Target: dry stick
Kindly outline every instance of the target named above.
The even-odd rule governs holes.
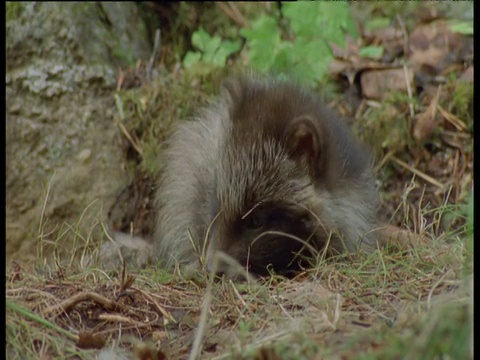
[[[117,121],[117,125],[118,125],[122,132],[127,138],[132,145],[139,154],[139,155],[143,156],[143,151],[138,143],[133,138],[124,125],[119,121]],[[118,95],[116,94],[113,96],[117,97]]]
[[[116,314],[99,314],[97,318],[101,320],[112,322],[127,323],[132,325],[141,326],[145,325],[144,323],[138,322],[128,317]]]
[[[443,89],[442,85],[440,84],[437,88],[437,90],[434,98],[433,111],[431,117],[433,119],[434,119],[436,114],[436,110],[438,105],[441,93]]]
[[[295,320],[294,319],[288,312],[285,308],[280,302],[281,301],[278,301],[277,297],[274,297],[274,301],[275,300],[277,304],[285,315],[291,320]]]
[[[173,323],[177,323],[177,322],[169,312],[155,301],[153,297],[149,294],[142,290],[137,288],[132,288],[139,292],[141,294],[146,298],[152,302],[157,310],[163,315],[163,317],[169,320]]]
[[[463,121],[456,116],[442,108],[439,104],[438,109],[442,116],[456,128],[456,129],[460,131],[464,131],[467,127],[464,121]]]
[[[422,204],[425,197],[426,187],[424,184],[423,189],[418,203],[418,207],[417,220],[418,225],[415,229],[416,232],[420,234],[420,233],[424,233],[425,228],[424,223],[425,222],[421,220],[425,220],[422,211]]]
[[[355,120],[359,120],[365,109],[367,105],[367,104],[364,98],[363,100],[362,98],[361,102],[356,111],[354,117]]]
[[[119,291],[122,292],[126,290],[131,287],[131,286],[135,280],[135,276],[128,274],[126,277],[126,263],[125,259],[123,259],[122,276],[120,287]]]
[[[376,108],[381,108],[382,106],[382,104],[380,102],[372,100],[366,100],[366,104],[371,107]]]
[[[461,152],[463,158],[462,165],[462,169],[461,167],[459,178],[461,175],[462,179],[464,175],[467,170],[468,165],[468,159],[467,159],[464,151],[462,149]],[[473,142],[473,137],[472,140]],[[472,161],[473,163],[473,158]]]
[[[405,186],[404,185],[404,190],[401,196],[402,200],[401,202],[395,211],[395,212],[392,216],[390,221],[392,221],[394,218],[397,212],[399,212],[401,207],[403,208],[404,220],[403,222],[406,223],[407,219],[411,218],[414,223],[414,228],[416,228],[416,220],[415,216],[410,213],[414,212],[414,208],[407,205],[408,201],[407,200],[410,193],[415,189],[416,185],[415,183],[416,179],[416,175],[414,173],[409,183]]]
[[[340,318],[341,307],[342,303],[342,298],[340,294],[338,292],[336,295],[335,310],[334,314],[333,325],[336,327]]]
[[[240,11],[235,3],[236,2],[228,2],[230,8],[235,15],[241,23],[243,23],[242,27],[243,26],[244,27],[248,26],[248,23],[245,19],[243,15]]]
[[[377,175],[380,170],[382,168],[395,152],[394,150],[390,150],[374,168],[373,171]]]
[[[408,54],[408,34],[404,23],[400,15],[397,15],[397,20],[400,26],[403,36],[403,48],[404,54]],[[410,99],[409,104],[410,114],[412,118],[414,115],[414,110],[412,101],[412,94],[411,85],[408,76],[407,71],[405,63],[403,67],[404,71],[407,88],[407,91],[409,99]]]
[[[434,97],[430,102],[430,103],[425,111],[419,115],[417,119],[417,123],[427,121],[435,121],[436,112],[439,98],[442,88],[440,84],[437,88],[437,89],[436,93]],[[424,138],[425,135],[415,127],[414,128],[413,133],[413,137],[417,139],[420,138]]]
[[[235,294],[240,301],[242,303],[243,307],[247,307],[247,305],[243,299],[235,286],[235,285],[231,279],[229,281],[230,286],[232,287]]]
[[[123,83],[125,79],[125,75],[120,66],[118,68],[117,86],[116,90],[119,91],[121,90]]]
[[[161,56],[161,33],[160,29],[157,29],[155,33],[154,46],[148,65],[147,72],[149,79],[149,81],[152,77],[152,71],[155,60]]]
[[[123,309],[124,306],[101,295],[95,293],[89,292],[81,292],[63,301],[59,304],[53,305],[43,311],[43,316],[48,316],[52,314],[60,313],[62,311],[66,311],[81,302],[88,301],[93,301],[99,304],[108,310]]]
[[[133,329],[137,329],[149,327],[153,324],[157,324],[159,318],[158,314],[154,314],[157,316],[152,320],[145,320],[145,322],[135,320],[131,318],[118,314],[101,313],[96,318],[97,320],[101,320],[120,323],[118,327],[110,328],[102,329],[104,330],[95,331],[95,335],[103,335],[113,333],[118,331],[118,335],[116,340],[113,342],[117,345],[114,345],[118,347],[122,338],[122,331]]]
[[[408,33],[405,26],[404,22],[400,16],[401,15],[397,15],[396,17],[401,29],[403,36],[403,52],[404,54],[408,54]]]
[[[441,183],[434,179],[428,175],[412,167],[395,156],[391,156],[392,161],[393,160],[401,166],[418,176],[430,183],[440,188],[444,188],[444,184]]]
[[[234,21],[240,26],[242,27],[246,27],[247,23],[242,15],[236,6],[236,5],[230,2],[229,3],[217,2],[217,6],[229,17]]]
[[[123,103],[119,95],[118,94],[114,94],[114,95],[116,106],[120,116],[120,120],[116,118],[116,122],[122,132],[127,138],[134,148],[139,154],[139,155],[143,156],[143,151],[138,143],[133,138],[121,121],[125,119],[125,116],[123,110]]]

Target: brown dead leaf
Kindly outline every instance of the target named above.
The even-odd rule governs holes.
[[[443,142],[449,146],[457,149],[462,150],[465,146],[466,141],[469,141],[470,139],[469,135],[464,133],[460,133],[456,131],[450,131],[444,130],[440,132],[440,136]]]
[[[440,106],[438,106],[438,109],[440,113],[444,118],[447,121],[457,129],[457,130],[462,131],[466,130],[467,126],[464,121],[463,121],[453,114],[444,109]]]
[[[264,346],[259,349],[256,352],[253,356],[253,360],[279,360],[282,358],[281,356],[274,347],[268,346]]]
[[[345,76],[352,85],[358,72],[367,69],[383,69],[390,65],[359,56],[360,44],[350,37],[347,37],[345,49],[333,43],[329,43],[335,58],[330,64],[329,69],[330,74],[334,77],[338,77],[340,75]]]
[[[410,60],[416,71],[423,71],[428,68],[434,75],[441,73],[444,69],[453,64],[472,61],[473,57],[473,38],[457,33],[452,32],[449,24],[444,20],[439,20],[426,24],[421,24],[410,34],[408,48],[409,50]]]
[[[89,333],[79,333],[79,338],[76,346],[82,349],[102,349],[105,345],[105,339],[101,336],[99,334]]]
[[[359,51],[360,47],[356,40],[351,37],[352,36],[347,35],[346,38],[346,43],[345,47],[341,47],[332,42],[329,44],[332,50],[332,52],[335,58],[350,60],[352,59],[352,57],[358,56]]]
[[[367,45],[383,46],[384,52],[383,61],[392,61],[403,53],[404,47],[404,34],[402,30],[398,28],[394,27],[389,27],[387,28],[383,28],[372,31],[365,31],[363,35],[365,39]]]
[[[161,351],[156,349],[154,345],[150,343],[140,342],[134,344],[133,349],[134,360],[162,360],[166,359],[166,355]]]
[[[472,65],[466,69],[460,77],[459,80],[468,82],[469,83],[473,83],[474,75],[474,66]]]
[[[431,116],[431,112],[427,109],[425,112],[419,113],[416,117],[416,121],[413,127],[413,137],[420,142],[426,141],[431,138],[433,134],[439,123],[435,118]]]
[[[439,122],[436,118],[436,113],[438,102],[441,92],[441,85],[437,89],[437,90],[435,95],[431,101],[428,107],[425,111],[420,113],[416,115],[416,120],[413,127],[413,137],[420,142],[428,140],[432,136],[434,131],[437,127]]]
[[[150,75],[151,70],[147,62],[143,62],[139,59],[137,62],[135,67],[126,68],[125,72],[122,68],[118,67],[117,86],[117,91],[122,89],[126,90],[140,87],[151,78],[151,73]]]
[[[386,246],[397,248],[401,250],[406,250],[410,248],[414,248],[419,245],[429,244],[430,240],[424,236],[420,234],[392,225],[385,225],[380,228],[377,231],[379,238],[383,245],[388,245]]]
[[[404,67],[399,68],[382,70],[372,70],[363,72],[361,76],[361,88],[364,96],[371,99],[382,99],[389,93],[393,91],[402,91],[407,92],[409,84],[411,88],[414,88],[413,84],[414,78],[414,73],[412,69],[408,69],[405,73]]]

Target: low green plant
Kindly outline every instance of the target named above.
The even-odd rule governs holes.
[[[364,26],[366,31],[373,31],[388,28],[390,25],[391,27],[392,19],[388,17],[384,17],[378,16],[377,17],[373,17],[372,19],[365,22]]]
[[[462,206],[462,211],[466,218],[466,228],[465,251],[465,271],[468,275],[473,269],[473,255],[474,247],[473,243],[474,235],[474,205],[473,192],[472,192],[469,199],[467,204]]]
[[[24,5],[22,3],[16,2],[6,2],[5,6],[6,14],[6,20],[8,21],[16,19],[20,16],[23,10]]]
[[[348,34],[355,39],[357,35],[355,25],[350,13],[350,5],[345,2],[336,3],[330,2],[311,2],[307,3],[282,3],[282,13],[288,23],[282,32],[280,17],[264,14],[254,21],[251,27],[240,30],[240,34],[247,39],[246,44],[249,64],[257,70],[263,72],[271,72],[281,75],[290,75],[303,83],[311,85],[320,82],[324,79],[333,56],[330,44],[333,43],[343,47],[345,43],[345,35]]]
[[[241,45],[239,40],[233,41],[223,40],[217,35],[212,36],[206,32],[203,28],[201,28],[192,34],[192,44],[198,51],[188,51],[183,60],[183,66],[194,73],[201,76],[206,75],[216,68],[220,68],[225,66],[228,57],[239,50]]]
[[[448,111],[456,115],[461,120],[465,122],[468,132],[473,132],[473,84],[466,81],[459,80],[457,74],[452,74],[448,80],[447,89],[450,88],[452,93],[451,97],[448,98],[444,106]]]
[[[247,56],[247,65],[262,73],[273,73],[281,77],[290,76],[307,85],[314,85],[324,81],[327,74],[329,65],[333,58],[331,46],[334,44],[341,47],[345,46],[346,34],[357,39],[357,34],[355,24],[350,12],[350,5],[345,2],[312,2],[310,3],[282,3],[282,13],[275,11],[271,13],[263,13],[253,21],[251,27],[241,29],[239,33],[246,41],[245,51]],[[201,28],[192,34],[192,44],[196,50],[187,52],[183,60],[183,66],[189,73],[199,76],[204,76],[211,73],[216,69],[224,67],[229,56],[240,50],[241,44],[240,39],[232,40],[222,40],[220,36],[207,33],[205,29]],[[364,48],[362,56],[373,57],[379,57],[383,52],[383,48],[377,47]]]
[[[469,200],[467,205],[465,206],[464,211],[466,215],[467,219],[467,235],[472,238],[473,238],[474,228],[474,208],[473,191],[472,193]]]
[[[365,57],[376,59],[381,57],[383,54],[384,50],[383,46],[365,46],[360,49],[359,54],[360,56]]]
[[[465,35],[472,35],[474,34],[473,21],[468,21],[452,20],[448,23],[450,23],[451,31],[455,33],[459,33]]]

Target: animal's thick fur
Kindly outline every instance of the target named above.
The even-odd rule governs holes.
[[[319,251],[328,243],[330,249],[340,252],[375,247],[375,239],[371,231],[375,225],[378,201],[371,170],[371,159],[361,144],[351,137],[344,122],[327,108],[318,97],[293,84],[281,81],[238,77],[227,82],[216,102],[200,112],[195,119],[180,123],[169,140],[162,160],[164,168],[157,195],[158,216],[154,242],[154,254],[164,266],[171,266],[176,262],[196,265],[204,244],[209,262],[217,250],[221,250],[245,265],[252,264],[254,270],[276,261],[287,253],[300,250],[290,244],[295,240],[268,232],[263,239],[253,240],[269,230],[286,232],[307,241]],[[291,260],[278,262],[277,267],[284,267]],[[205,244],[207,230],[211,224],[208,240]]]

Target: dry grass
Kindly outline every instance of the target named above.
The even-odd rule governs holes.
[[[324,260],[315,268],[305,272],[290,280],[276,276],[252,281],[214,280],[205,273],[191,274],[187,278],[179,268],[172,274],[156,268],[141,270],[127,267],[115,272],[107,272],[95,267],[82,270],[78,262],[57,258],[53,267],[15,263],[7,273],[6,293],[7,305],[7,357],[27,359],[94,358],[102,351],[101,359],[113,354],[119,359],[123,350],[132,351],[136,359],[148,359],[150,355],[172,359],[202,358],[207,359],[296,359],[419,358],[432,359],[447,356],[451,358],[472,358],[472,276],[471,257],[466,256],[471,238],[457,231],[453,234],[433,239],[429,245],[419,244],[406,251],[380,250],[368,255],[363,253]],[[424,229],[426,237],[436,225]]]
[[[130,264],[115,271],[103,271],[101,264],[85,265],[84,258],[98,250],[102,240],[79,231],[79,224],[64,224],[54,239],[46,231],[48,219],[41,218],[39,230],[39,249],[37,263],[8,263],[6,278],[6,357],[10,359],[163,359],[371,359],[473,359],[473,208],[467,222],[458,209],[473,188],[472,172],[473,160],[473,86],[452,78],[432,95],[421,98],[396,94],[380,104],[366,101],[355,116],[361,137],[379,149],[378,173],[386,220],[421,234],[430,241],[415,244],[408,250],[383,249],[370,254],[361,253],[321,261],[316,267],[290,279],[274,276],[254,281],[214,280],[205,273],[189,274],[181,268],[169,273],[156,268],[139,269]],[[148,175],[157,173],[156,155],[160,149],[159,141],[168,135],[168,125],[177,119],[186,117],[192,109],[206,99],[205,91],[196,85],[185,85],[179,74],[167,75],[160,83],[129,88],[127,79],[137,79],[139,69],[122,75],[123,90],[116,95],[120,130],[124,135],[125,157],[131,161],[134,175],[137,169]],[[412,106],[423,117],[438,117],[437,132],[426,144],[412,138]],[[139,209],[129,197],[119,209],[135,209],[129,218],[123,211],[118,218],[127,218],[124,230],[133,223],[135,230],[148,229],[149,207]],[[239,23],[245,21],[231,4],[215,8]],[[139,199],[147,198],[151,183],[137,180]],[[66,243],[75,245],[67,252]],[[47,253],[54,256],[46,262]],[[161,113],[163,122],[156,121]]]

